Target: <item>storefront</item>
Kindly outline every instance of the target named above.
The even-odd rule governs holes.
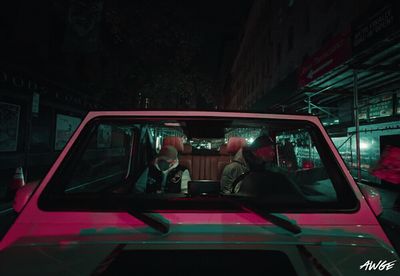
[[[40,179],[46,172],[68,140],[88,110],[96,110],[104,108],[100,104],[91,99],[76,92],[47,81],[32,77],[25,73],[0,69],[0,191],[0,198],[4,197],[7,192],[7,188],[17,167],[23,167],[26,182]]]

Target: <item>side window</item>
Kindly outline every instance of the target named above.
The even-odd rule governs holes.
[[[277,157],[278,166],[285,169],[297,185],[310,200],[323,201],[333,201],[338,199],[332,182],[323,163],[321,161],[320,155],[309,132],[303,129],[302,130],[287,132],[277,135],[276,139],[278,152]]]
[[[81,158],[75,166],[73,173],[69,178],[70,179],[65,189],[66,193],[85,192],[98,192],[116,185],[120,185],[123,180],[128,176],[131,168],[132,160],[132,151],[134,132],[132,129],[125,128],[110,124],[100,124],[92,134],[89,140],[88,145],[82,153]]]
[[[155,141],[154,132],[146,126],[141,128],[140,139],[139,137],[136,139],[138,144],[137,153],[137,157],[135,161],[135,169],[133,175],[136,180],[145,169],[155,156],[156,152],[155,147]]]

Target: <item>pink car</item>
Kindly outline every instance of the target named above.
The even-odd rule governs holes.
[[[147,274],[164,274],[201,275],[211,272],[258,274],[267,273],[280,273],[284,275],[356,275],[373,272],[400,275],[399,259],[376,218],[382,212],[379,195],[369,188],[356,184],[318,118],[313,116],[190,111],[114,111],[110,112],[90,112],[72,136],[50,170],[41,182],[29,184],[18,191],[14,203],[18,216],[0,242],[0,275],[130,275],[142,271]]]

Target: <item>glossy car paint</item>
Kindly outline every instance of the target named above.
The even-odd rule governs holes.
[[[78,244],[113,244],[105,249],[105,254],[98,253],[99,261],[118,243],[130,243],[146,247],[147,244],[177,246],[202,243],[214,245],[218,247],[224,246],[228,247],[238,243],[267,245],[277,243],[282,245],[287,244],[305,243],[314,246],[328,246],[336,245],[351,259],[356,252],[373,257],[386,255],[389,259],[396,257],[391,245],[376,218],[350,174],[331,140],[318,119],[313,116],[216,112],[203,112],[145,111],[119,112],[112,112],[90,112],[77,129],[59,156],[14,223],[0,243],[0,249],[9,253],[20,250],[29,248],[34,251],[32,247],[39,245],[45,247],[51,245],[61,248],[72,248]],[[171,224],[170,234],[163,236],[158,234],[152,229],[127,213],[119,212],[102,213],[98,212],[46,212],[38,208],[38,198],[55,172],[86,124],[91,120],[99,116],[116,117],[126,116],[135,117],[211,117],[275,119],[299,120],[308,121],[316,125],[320,130],[327,142],[356,195],[359,202],[359,209],[353,213],[281,214],[294,221],[303,229],[303,233],[298,237],[287,233],[255,214],[249,213],[163,213],[162,216],[169,220]],[[3,253],[0,259],[0,266],[4,264]]]
[[[264,229],[260,227],[244,226],[229,226],[223,227],[216,225],[179,225],[173,227],[171,234],[161,237],[156,234],[138,229],[114,230],[108,230],[102,233],[90,233],[82,234],[79,239],[75,240],[65,237],[54,237],[27,239],[21,241],[24,245],[18,244],[0,252],[0,273],[3,274],[12,271],[14,275],[25,275],[39,270],[42,275],[53,275],[57,274],[66,275],[90,275],[100,264],[105,259],[119,246],[123,245],[125,250],[151,250],[195,249],[200,250],[204,249],[255,250],[275,250],[285,252],[299,275],[316,275],[316,269],[304,262],[298,252],[296,245],[304,245],[332,275],[358,275],[360,265],[364,264],[367,259],[375,260],[384,259],[389,261],[396,260],[395,254],[380,244],[375,239],[348,234],[332,231],[305,231],[301,238],[291,235],[280,229]],[[383,275],[395,275],[400,272],[396,266],[392,273]],[[139,264],[132,260],[132,266],[136,266],[138,270],[142,269]],[[25,265],[19,265],[23,256]],[[41,269],[38,268],[37,264],[42,264]]]

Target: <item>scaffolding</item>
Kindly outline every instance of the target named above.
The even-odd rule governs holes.
[[[390,37],[375,42],[365,49],[356,53],[351,52],[348,59],[297,89],[299,90],[293,96],[273,106],[272,111],[280,112],[283,105],[286,112],[297,113],[305,111],[309,114],[318,115],[328,130],[346,129],[354,126],[354,132],[348,139],[355,136],[355,148],[357,172],[356,177],[358,181],[362,180],[361,148],[360,139],[360,126],[365,124],[400,120],[400,30],[396,33],[391,33]],[[374,99],[384,94],[388,94],[387,99]],[[343,102],[350,103],[348,107],[343,106]]]

